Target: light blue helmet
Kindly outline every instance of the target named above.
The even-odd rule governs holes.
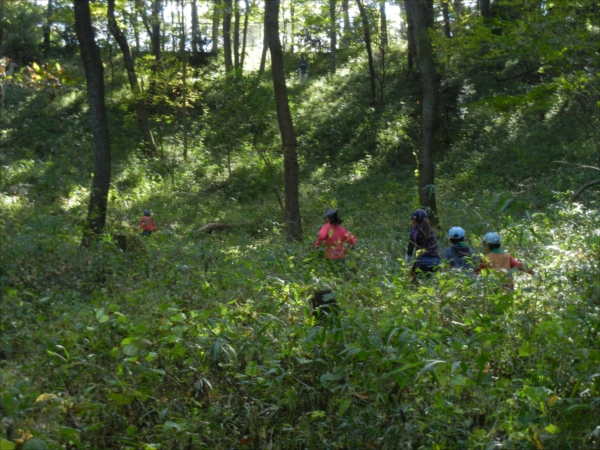
[[[451,239],[460,239],[465,237],[465,231],[460,227],[453,227],[449,230],[448,237]]]
[[[496,232],[489,232],[484,236],[483,240],[483,244],[501,244],[501,239],[500,235]]]

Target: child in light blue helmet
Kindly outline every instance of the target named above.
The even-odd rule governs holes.
[[[473,262],[474,252],[468,245],[465,240],[465,231],[460,227],[453,227],[449,230],[448,237],[450,245],[444,252],[443,259],[449,263],[451,267],[464,270],[472,269],[473,270],[477,267],[477,263]]]
[[[501,249],[501,236],[496,232],[488,232],[483,239],[483,244],[485,248],[485,255],[481,260],[475,274],[486,272],[495,272],[501,275],[501,285],[506,289],[510,291],[514,291],[513,274],[514,270],[525,272],[537,278],[535,272],[522,263],[518,261],[511,255],[507,252]]]

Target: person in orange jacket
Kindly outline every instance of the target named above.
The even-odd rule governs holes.
[[[489,232],[484,236],[483,241],[485,249],[485,256],[481,258],[479,266],[475,271],[476,275],[485,270],[492,270],[504,274],[501,280],[501,285],[506,289],[510,291],[514,291],[513,275],[514,269],[531,274],[535,279],[537,277],[534,271],[528,268],[525,264],[518,261],[510,254],[500,249],[501,243],[501,236],[496,232]]]
[[[144,214],[140,220],[140,227],[142,230],[142,236],[146,237],[151,235],[152,233],[158,231],[154,220],[151,216],[150,210],[144,210]]]

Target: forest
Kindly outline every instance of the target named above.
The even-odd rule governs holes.
[[[0,0],[0,450],[149,449],[600,449],[600,1],[585,0]],[[457,244],[473,251],[464,270],[442,256],[430,273],[413,270],[431,248],[441,256]],[[413,251],[413,232],[435,243]],[[490,262],[511,256],[509,267],[500,270]]]

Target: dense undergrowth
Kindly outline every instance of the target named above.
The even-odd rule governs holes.
[[[375,110],[365,105],[367,82],[356,68],[365,62],[353,60],[339,75],[292,88],[302,163],[301,203],[306,237],[302,243],[285,242],[276,194],[282,178],[276,123],[269,85],[255,75],[227,80],[205,74],[195,82],[204,94],[197,101],[189,160],[183,162],[176,119],[163,119],[162,158],[144,161],[135,155],[135,123],[125,94],[115,90],[111,110],[115,168],[106,238],[90,249],[79,247],[81,221],[85,215],[91,157],[81,89],[46,98],[43,90],[10,89],[15,108],[5,111],[3,138],[12,150],[2,154],[2,338],[2,426],[11,441],[27,430],[54,448],[71,444],[71,448],[482,448],[597,448],[600,413],[599,285],[600,233],[597,193],[587,192],[582,203],[569,203],[569,193],[587,180],[584,172],[553,160],[593,164],[595,153],[588,136],[558,97],[554,114],[543,116],[522,106],[508,111],[480,96],[476,80],[467,91],[446,85],[444,102],[460,97],[461,115],[453,115],[438,152],[438,199],[443,230],[456,224],[464,227],[474,248],[485,231],[498,230],[508,249],[540,274],[539,281],[522,275],[513,294],[497,290],[493,278],[471,276],[446,270],[417,286],[410,284],[402,258],[407,245],[408,217],[417,199],[414,156],[418,128],[413,91],[399,61],[392,60],[385,103]],[[344,271],[334,271],[311,246],[324,208],[338,207],[346,225],[360,240]],[[314,289],[332,288],[341,307],[340,317],[316,324],[307,301]],[[142,210],[151,207],[161,232],[144,241],[132,237]],[[210,221],[245,224],[226,233],[203,234],[199,228]],[[130,235],[130,251],[117,250],[111,235]]]

